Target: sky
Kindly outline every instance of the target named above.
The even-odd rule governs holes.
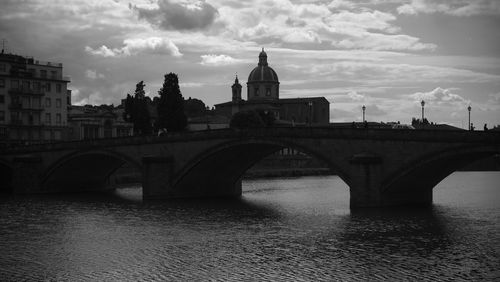
[[[119,104],[126,94],[134,92],[136,83],[145,81],[147,96],[157,96],[165,74],[171,72],[178,74],[183,96],[201,99],[209,106],[231,100],[231,86],[237,73],[243,87],[242,97],[246,98],[246,81],[251,70],[256,66],[261,47],[267,51],[269,65],[277,72],[280,82],[280,98],[324,96],[330,101],[330,122],[360,121],[363,117],[361,107],[365,104],[367,121],[411,123],[412,117],[421,117],[421,100],[425,100],[425,117],[430,121],[466,128],[468,123],[467,106],[472,106],[471,119],[477,128],[500,124],[500,1],[496,0],[282,0],[200,0],[1,0],[0,19],[0,39],[4,39],[7,52],[34,57],[38,60],[64,63],[64,74],[71,77],[72,100],[74,104]]]

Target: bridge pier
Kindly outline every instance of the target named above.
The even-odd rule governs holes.
[[[20,156],[13,159],[12,183],[11,181],[12,189],[13,194],[22,194],[37,193],[41,192],[40,178],[40,174],[42,170],[42,162],[41,158],[34,156]]]
[[[143,157],[143,199],[157,199],[180,198],[213,197],[232,197],[241,196],[242,192],[242,182],[240,178],[234,182],[230,181],[226,182],[205,182],[201,180],[206,178],[202,177],[182,186],[178,184],[174,186],[174,159],[171,157]]]
[[[351,157],[350,161],[351,167],[350,196],[350,208],[373,207],[379,207],[382,205],[381,192],[382,159],[376,155],[361,153],[362,154],[357,154]]]
[[[171,194],[172,178],[174,161],[172,157],[143,157],[143,177],[142,181],[143,193],[143,199],[152,199],[169,198],[174,196]]]

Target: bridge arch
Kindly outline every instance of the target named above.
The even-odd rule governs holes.
[[[314,149],[300,143],[280,140],[260,138],[253,138],[249,140],[230,141],[215,146],[197,155],[185,165],[174,175],[172,183],[172,188],[174,192],[184,193],[189,190],[189,195],[204,196],[214,196],[232,194],[227,192],[236,188],[244,173],[251,167],[261,160],[273,153],[285,148],[292,148],[306,154],[323,162],[331,169],[335,171],[341,178],[345,182],[349,185],[350,180],[347,175],[337,163]],[[240,191],[234,191],[238,195]],[[210,187],[209,191],[204,188]]]
[[[449,175],[458,170],[475,161],[500,154],[500,147],[496,146],[461,146],[436,152],[420,157],[393,175],[387,178],[383,186],[383,196],[387,196],[390,202],[392,198],[402,194],[414,195],[415,201],[432,202],[432,191],[435,186]]]
[[[92,191],[107,189],[109,176],[111,175],[125,163],[129,163],[141,171],[142,167],[140,163],[124,154],[109,150],[102,149],[96,150],[81,150],[67,154],[50,165],[43,175],[41,183],[43,191],[50,192]]]
[[[12,193],[12,190],[13,168],[12,164],[6,161],[0,160],[0,194]]]

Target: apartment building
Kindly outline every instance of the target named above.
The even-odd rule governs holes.
[[[0,143],[34,143],[66,140],[68,129],[67,123],[68,109],[71,102],[71,91],[66,88],[71,79],[63,75],[63,67],[61,63],[46,62],[35,60],[31,57],[22,56],[11,54],[6,54],[2,51],[0,55]]]

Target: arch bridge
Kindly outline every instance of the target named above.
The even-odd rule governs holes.
[[[241,178],[245,171],[261,159],[283,148],[293,148],[324,161],[350,188],[350,207],[374,207],[398,205],[427,205],[432,203],[432,188],[451,173],[476,160],[500,154],[500,132],[370,129],[341,129],[312,127],[307,128],[270,128],[239,130],[230,129],[180,133],[159,137],[151,136],[58,143],[6,149],[0,150],[0,181],[5,189],[9,189],[14,193],[43,193],[105,189],[110,175],[125,163],[129,163],[141,170],[143,174],[143,197],[147,199],[232,196],[241,195]]]

